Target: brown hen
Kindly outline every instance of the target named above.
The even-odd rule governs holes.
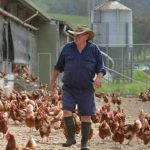
[[[142,124],[140,120],[138,119],[136,120],[135,120],[134,124],[127,124],[122,128],[124,128],[125,138],[128,139],[128,144],[130,144],[130,143],[135,136],[139,133],[141,128],[142,128]]]
[[[0,112],[0,133],[1,131],[4,135],[7,131],[8,129],[8,113],[6,112]]]
[[[30,137],[30,138],[25,147],[23,148],[21,148],[17,146],[15,138],[13,134],[12,134],[8,131],[5,136],[6,136],[6,139],[8,142],[6,146],[6,149],[4,150],[36,150],[36,144],[33,138]]]
[[[26,116],[25,120],[26,126],[30,128],[30,129],[34,127],[35,127],[35,115],[33,111],[33,107],[30,103],[27,107],[26,112]]]
[[[100,122],[99,129],[99,137],[104,140],[105,138],[111,136],[112,134],[110,127],[106,121],[104,120],[101,124]]]
[[[120,147],[123,142],[125,137],[124,134],[124,130],[122,126],[119,126],[114,132],[114,134],[112,135],[112,139],[115,143],[116,142],[120,144]]]

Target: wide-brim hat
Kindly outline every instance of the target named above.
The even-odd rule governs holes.
[[[94,38],[95,34],[91,29],[86,26],[82,25],[83,26],[79,26],[74,30],[68,30],[68,34],[69,33],[74,36],[76,35],[89,34],[89,36],[88,40],[92,40]]]

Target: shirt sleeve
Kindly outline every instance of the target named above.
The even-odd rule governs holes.
[[[96,49],[96,58],[97,62],[96,69],[96,74],[101,73],[103,73],[104,76],[106,74],[106,70],[104,64],[102,55],[99,48],[97,47],[96,46],[97,51]]]
[[[56,63],[54,67],[55,70],[59,70],[61,72],[65,71],[64,70],[65,63],[65,59],[64,50],[62,50]]]

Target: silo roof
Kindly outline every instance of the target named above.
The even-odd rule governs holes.
[[[107,2],[106,2],[103,4],[95,8],[95,10],[98,10],[99,9],[103,11],[110,10],[117,10],[115,9],[124,10],[131,10],[131,9],[117,1],[109,1]]]

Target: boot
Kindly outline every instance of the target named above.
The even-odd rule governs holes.
[[[81,127],[82,136],[81,143],[81,150],[90,150],[88,146],[88,138],[91,126],[91,123],[89,122],[82,122]]]
[[[61,145],[64,147],[68,147],[74,144],[76,144],[75,135],[75,125],[74,124],[73,117],[71,116],[67,117],[65,117],[64,120],[68,135],[67,141]]]

